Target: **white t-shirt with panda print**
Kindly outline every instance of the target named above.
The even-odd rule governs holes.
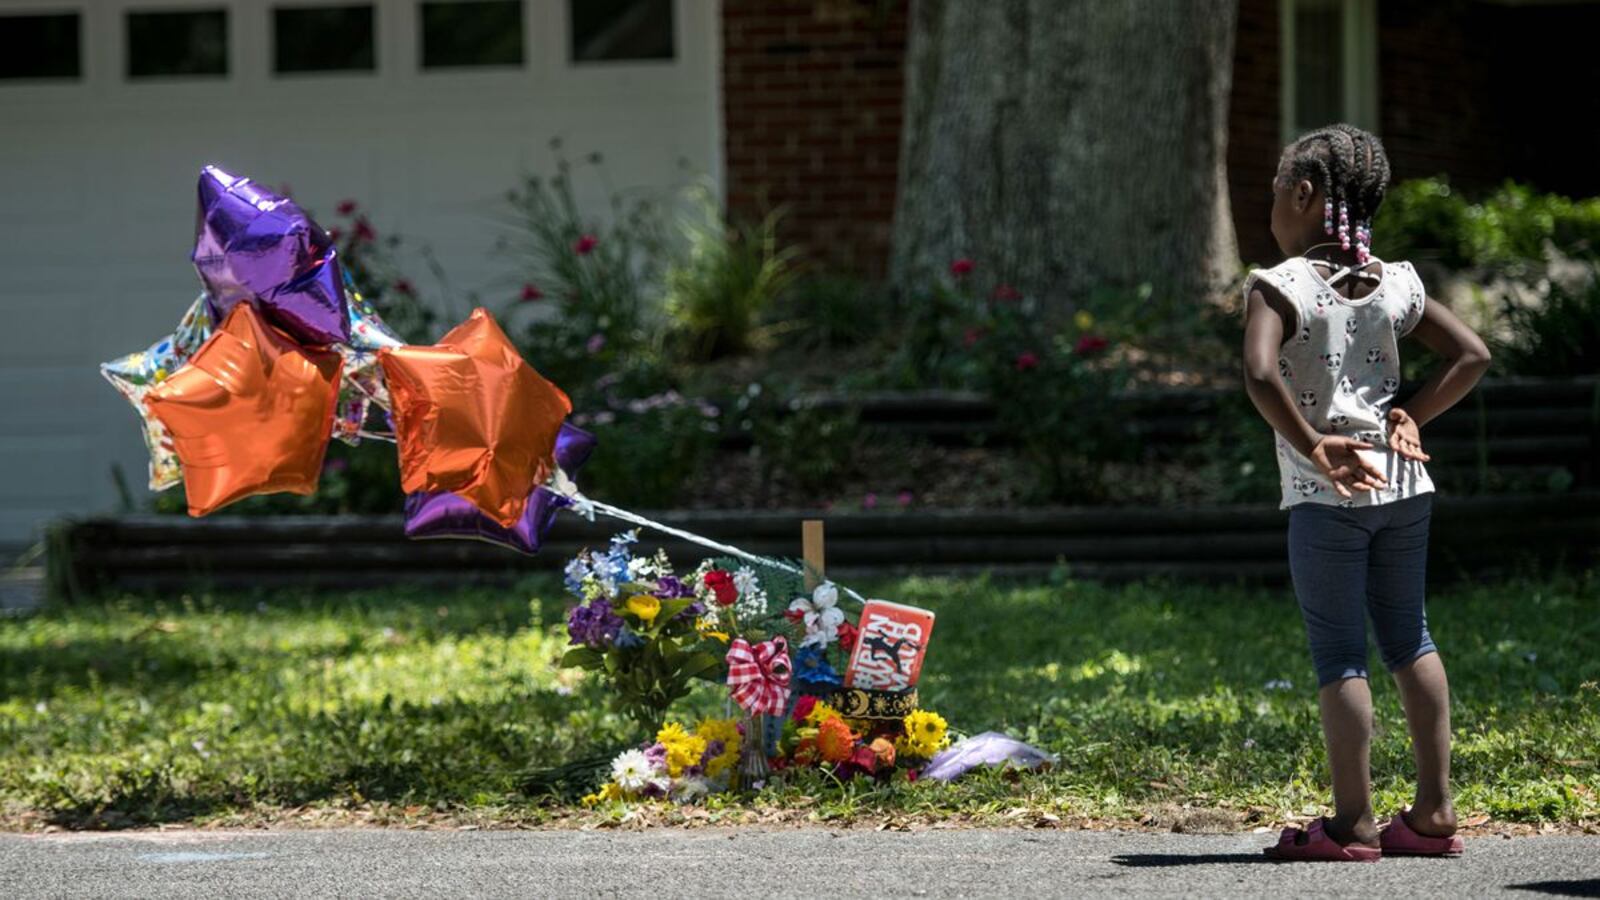
[[[1243,287],[1246,299],[1260,280],[1276,288],[1292,305],[1298,322],[1280,349],[1279,372],[1305,418],[1317,432],[1358,438],[1375,445],[1372,451],[1358,451],[1386,476],[1387,488],[1357,493],[1350,499],[1342,498],[1314,464],[1295,450],[1281,435],[1276,436],[1283,509],[1305,502],[1352,507],[1386,504],[1435,490],[1422,462],[1405,459],[1387,447],[1389,428],[1387,417],[1400,383],[1398,340],[1414,328],[1423,315],[1425,293],[1414,267],[1405,262],[1383,263],[1381,282],[1371,293],[1355,301],[1341,296],[1304,257],[1294,257],[1274,267],[1251,272]]]

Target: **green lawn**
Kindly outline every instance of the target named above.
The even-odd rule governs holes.
[[[552,665],[563,649],[563,599],[555,582],[533,581],[519,589],[120,598],[0,623],[0,826],[113,826],[178,821],[287,821],[318,814],[392,823],[423,817],[538,823],[616,817],[520,796],[516,788],[526,767],[557,763],[626,737],[626,724],[607,711],[597,686]],[[871,585],[872,593],[938,610],[922,698],[962,732],[1001,728],[1061,754],[1060,768],[1039,777],[982,776],[953,786],[804,783],[769,789],[753,804],[773,815],[832,819],[959,816],[973,822],[1044,816],[1158,822],[1205,815],[1231,825],[1272,822],[1313,812],[1326,796],[1312,679],[1295,608],[1287,592],[1153,583],[1127,587],[914,578]],[[1431,618],[1455,691],[1457,808],[1501,820],[1574,824],[1600,820],[1600,576],[1456,588],[1432,599]],[[1379,732],[1372,758],[1380,813],[1406,800],[1410,756],[1396,693],[1385,679],[1376,684]],[[707,817],[739,815],[727,801],[714,801]],[[696,705],[722,705],[709,689]]]

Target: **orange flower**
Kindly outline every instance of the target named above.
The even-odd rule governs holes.
[[[817,740],[817,746],[824,760],[831,763],[840,763],[849,759],[853,750],[856,737],[842,719],[833,718],[825,721],[820,725]]]
[[[892,741],[882,736],[872,741],[870,747],[877,759],[879,766],[883,768],[893,767],[896,759],[896,751]]]

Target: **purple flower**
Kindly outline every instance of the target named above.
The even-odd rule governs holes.
[[[706,749],[702,757],[702,762],[707,762],[722,755],[726,747],[725,742],[719,739],[713,739],[707,743]]]
[[[576,606],[569,611],[568,624],[569,637],[573,645],[584,645],[597,649],[605,649],[617,640],[623,628],[622,619],[613,610],[609,600],[598,598],[588,604]]]
[[[649,764],[658,770],[665,770],[666,766],[667,752],[665,746],[658,742],[645,750],[644,754]]]
[[[589,338],[586,345],[587,352],[592,355],[600,352],[604,347],[606,343],[606,339],[604,335],[600,333],[596,333]]]
[[[664,598],[686,598],[694,595],[694,590],[686,585],[677,576],[667,575],[660,578],[657,583],[657,596]]]

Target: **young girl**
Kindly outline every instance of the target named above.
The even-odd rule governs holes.
[[[1247,393],[1275,432],[1284,508],[1290,510],[1288,542],[1291,571],[1319,683],[1319,702],[1333,785],[1335,814],[1303,829],[1286,829],[1268,855],[1278,859],[1376,860],[1383,854],[1459,855],[1462,851],[1448,786],[1450,745],[1448,684],[1424,615],[1424,585],[1432,490],[1419,429],[1464,398],[1485,371],[1490,358],[1483,341],[1445,307],[1428,298],[1413,266],[1370,256],[1371,223],[1388,185],[1389,166],[1380,141],[1362,130],[1341,124],[1310,132],[1284,150],[1273,186],[1272,232],[1287,261],[1251,274],[1244,287],[1248,310],[1244,351]],[[1379,830],[1371,805],[1368,767],[1373,708],[1368,684],[1366,622],[1370,616],[1384,663],[1398,684],[1414,748],[1418,779],[1414,802]],[[1399,339],[1411,335],[1446,361],[1402,407],[1394,403],[1400,382]]]

